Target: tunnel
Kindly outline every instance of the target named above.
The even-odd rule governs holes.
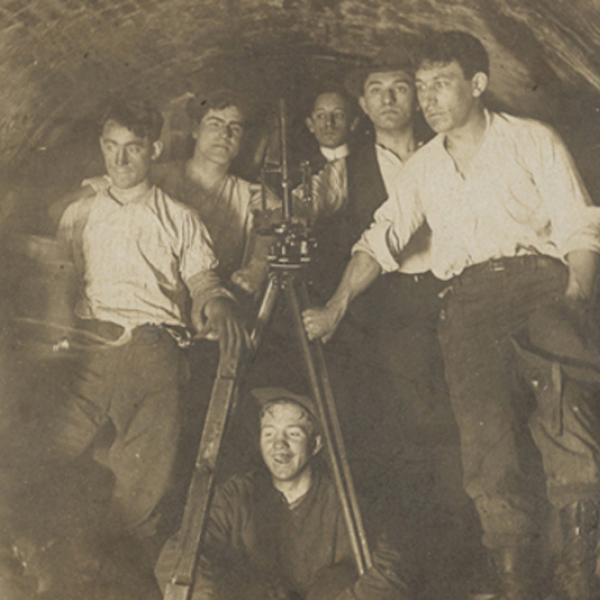
[[[0,354],[0,432],[10,432],[15,415],[30,421],[41,418],[53,398],[61,393],[63,363],[34,353],[24,360],[10,321],[20,302],[30,302],[61,284],[64,271],[38,272],[22,255],[23,239],[36,239],[36,258],[49,259],[44,241],[53,237],[55,226],[48,209],[87,178],[104,173],[98,141],[98,120],[106,100],[120,95],[149,98],[163,113],[164,160],[181,159],[190,153],[190,122],[183,109],[190,96],[202,97],[216,87],[240,86],[257,107],[256,118],[234,168],[244,177],[255,182],[261,174],[257,148],[273,126],[279,100],[285,99],[292,149],[308,138],[304,123],[309,100],[324,82],[342,85],[348,72],[372,59],[381,48],[396,42],[409,45],[440,31],[459,29],[477,36],[489,52],[491,68],[486,104],[494,109],[541,120],[555,128],[567,144],[595,204],[600,196],[600,5],[596,0],[283,0],[4,0],[0,5],[0,70],[4,84],[0,92],[0,243],[3,253],[0,298],[2,337]],[[391,462],[398,459],[411,483],[400,520],[418,520],[413,544],[422,566],[418,578],[419,600],[464,599],[465,589],[487,569],[479,539],[481,534],[472,504],[462,491],[458,436],[451,416],[437,431],[437,466],[423,468],[409,443],[404,456],[392,443],[388,449]],[[395,472],[382,472],[370,494],[375,499]],[[445,497],[426,497],[433,485],[427,478],[436,477]],[[21,438],[10,452],[25,452],[29,441]],[[237,423],[242,441],[248,438],[247,426]],[[225,457],[235,466],[237,445]],[[49,505],[61,484],[49,490]],[[414,508],[427,505],[437,516]]]

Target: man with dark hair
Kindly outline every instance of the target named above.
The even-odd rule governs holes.
[[[549,500],[560,512],[563,529],[563,544],[558,566],[554,592],[562,600],[591,600],[596,597],[593,568],[599,518],[600,446],[597,407],[584,396],[563,396],[564,372],[559,362],[550,370],[554,375],[530,382],[540,397],[532,413],[531,396],[516,373],[513,337],[538,311],[555,304],[585,331],[585,315],[592,298],[600,248],[600,209],[593,207],[572,159],[558,135],[545,124],[487,110],[482,99],[488,84],[488,59],[483,45],[469,34],[455,31],[434,35],[423,49],[416,73],[417,96],[425,118],[438,135],[414,156],[399,176],[388,200],[376,213],[375,220],[359,241],[339,286],[325,308],[305,311],[304,320],[310,338],[329,338],[341,320],[350,301],[382,273],[395,270],[410,237],[426,221],[432,229],[432,271],[448,284],[439,332],[453,407],[460,431],[465,489],[478,509],[486,545],[493,557],[506,600],[530,600],[542,597],[541,574],[537,559],[542,530],[540,500],[535,484],[535,466],[527,424],[542,457]]]
[[[321,170],[328,161],[346,158],[350,154],[349,141],[351,133],[355,126],[357,121],[353,105],[351,100],[342,89],[330,88],[323,87],[315,96],[310,107],[310,113],[305,120],[306,126],[314,137],[319,146],[318,152],[308,158],[312,169],[315,173]]]
[[[234,285],[253,295],[259,292],[266,276],[266,243],[253,233],[253,213],[261,207],[260,187],[231,173],[231,165],[239,154],[248,122],[252,118],[253,106],[246,96],[233,88],[216,88],[210,91],[192,96],[187,103],[186,111],[191,121],[191,135],[194,140],[193,156],[185,160],[177,160],[153,165],[150,175],[151,181],[174,198],[194,209],[208,230],[219,265],[217,271],[225,283]],[[106,176],[85,180],[82,185],[89,185],[98,190],[106,187],[109,179]]]
[[[436,328],[441,283],[430,272],[430,231],[425,224],[406,250],[396,271],[381,278],[368,292],[353,302],[346,321],[327,351],[337,389],[348,389],[342,396],[357,403],[347,411],[353,415],[348,421],[350,434],[353,422],[360,423],[357,445],[369,430],[378,438],[372,444],[381,444],[381,465],[364,465],[364,478],[379,477],[382,472],[389,472],[389,445],[399,457],[412,456],[404,464],[417,465],[412,472],[415,481],[443,481],[432,470],[437,469],[435,457],[444,442],[456,435],[448,401]],[[423,142],[423,126],[419,130],[414,83],[414,51],[408,42],[385,46],[367,65],[351,70],[344,83],[373,125],[374,138],[355,145],[346,160],[332,162],[313,180],[314,204],[318,245],[315,255],[314,276],[316,291],[324,302],[333,292],[354,244],[371,221],[376,210],[394,189],[396,180],[412,154]],[[379,410],[365,409],[360,403],[367,393],[380,403]],[[354,419],[354,413],[364,409],[366,413],[360,421]],[[383,416],[385,423],[372,423],[370,419]],[[449,494],[439,493],[450,501]]]
[[[101,542],[111,546],[115,539],[125,538],[144,543],[156,533],[161,500],[171,485],[182,422],[181,388],[186,380],[185,357],[176,340],[188,326],[218,338],[222,354],[239,353],[248,340],[231,295],[223,288],[216,273],[218,265],[207,230],[194,211],[172,199],[148,180],[151,163],[159,157],[162,145],[158,138],[162,122],[160,112],[145,102],[123,101],[111,105],[104,115],[99,140],[107,171],[106,185],[102,189],[84,188],[78,200],[69,205],[60,221],[58,236],[82,280],[75,312],[84,342],[76,361],[74,377],[63,400],[37,430],[30,433],[44,453],[33,467],[27,491],[46,478],[68,475],[67,467],[92,449],[103,432],[109,431],[109,445],[102,460],[115,478],[109,512],[93,530],[55,532],[57,540],[35,540],[38,557],[22,559],[25,566],[43,563],[50,554],[38,559],[46,546],[68,557],[72,547],[72,569],[70,576],[47,582],[47,598],[88,598],[104,561],[99,549]],[[186,294],[191,300],[191,309],[187,309]]]
[[[99,123],[101,130],[109,120],[124,124],[140,138],[147,138],[153,142],[159,140],[163,124],[163,118],[160,112],[155,109],[152,104],[144,100],[129,101],[121,99],[113,99],[102,115]]]
[[[233,477],[217,488],[212,502],[197,569],[192,600],[401,600],[413,598],[409,585],[406,564],[400,564],[399,555],[381,535],[373,553],[373,566],[362,577],[357,577],[350,543],[335,487],[318,459],[323,443],[315,408],[311,398],[280,388],[260,388],[252,392],[260,404],[260,448],[264,468]],[[171,539],[164,548],[155,573],[162,587],[167,583],[176,559],[174,552],[176,546]]]
[[[193,154],[188,160],[171,162],[158,165],[153,169],[152,178],[164,190],[197,211],[209,231],[219,263],[219,272],[223,279],[253,295],[259,292],[266,276],[266,242],[253,232],[253,214],[261,208],[260,186],[253,184],[230,172],[232,163],[239,154],[246,127],[251,115],[252,107],[242,94],[232,89],[217,89],[206,94],[192,97],[187,104],[187,112],[192,121],[192,136],[195,142]]]

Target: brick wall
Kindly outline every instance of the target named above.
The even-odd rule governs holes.
[[[433,28],[460,27],[478,33],[490,49],[494,66],[492,90],[500,101],[522,112],[548,116],[561,111],[558,93],[566,89],[593,97],[600,89],[600,9],[594,0],[239,0],[4,0],[0,7],[0,167],[10,167],[27,159],[65,119],[79,119],[93,110],[101,97],[127,88],[148,94],[162,103],[200,84],[212,65],[235,53],[240,72],[283,76],[294,71],[285,67],[285,61],[293,65],[295,55],[319,52],[367,56],[373,54],[387,36]],[[264,94],[276,94],[282,86],[281,80],[264,83]],[[272,69],[275,54],[282,57],[277,69]]]

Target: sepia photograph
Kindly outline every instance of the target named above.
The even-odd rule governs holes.
[[[0,600],[600,600],[600,316],[597,285],[600,262],[600,4],[597,0],[25,0],[0,0],[0,430]]]

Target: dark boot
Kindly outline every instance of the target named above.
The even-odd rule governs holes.
[[[598,583],[595,576],[596,558],[596,548],[598,540],[599,510],[598,503],[588,500],[574,503],[563,509],[560,513],[560,519],[563,542],[561,552],[555,572],[554,593],[555,600],[595,600],[598,596]]]
[[[499,597],[503,600],[539,600],[542,596],[538,588],[539,578],[539,566],[537,562],[537,552],[530,546],[516,546],[494,550],[493,559],[500,585],[501,593]]]

